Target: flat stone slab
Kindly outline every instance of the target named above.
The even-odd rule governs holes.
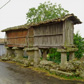
[[[58,52],[73,52],[78,50],[78,48],[68,48],[64,49],[57,49]]]
[[[31,51],[36,50],[38,50],[38,48],[24,48],[23,50]]]
[[[56,70],[56,74],[59,75],[71,76],[75,75],[74,74],[69,72],[67,72]]]
[[[43,60],[39,62],[41,63],[39,64],[44,65],[50,65],[54,63],[51,61]]]
[[[69,76],[73,76],[75,74],[68,72],[66,72],[54,69],[50,69],[50,72],[53,73],[57,74],[58,75],[62,75]]]

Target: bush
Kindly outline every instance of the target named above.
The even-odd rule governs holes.
[[[84,50],[84,38],[81,37],[78,31],[75,35],[74,33],[74,43],[78,49],[79,50],[75,52],[75,57],[79,59],[83,56]]]
[[[56,51],[58,50],[56,49],[51,48],[50,50],[49,48],[49,56],[48,60],[50,61],[54,61],[56,63],[60,63],[61,55],[61,53]]]

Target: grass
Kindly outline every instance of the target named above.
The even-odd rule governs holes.
[[[29,67],[25,67],[28,68],[29,68],[39,73],[45,73],[46,76],[50,76],[63,80],[69,80],[82,81],[84,82],[84,79],[81,77],[75,76],[71,76],[59,75],[61,76],[57,75],[55,74],[57,73],[51,73],[50,71],[46,70],[43,68],[36,68],[31,66]],[[2,62],[13,63],[21,67],[22,68],[26,68],[23,66],[23,64],[17,62],[9,61],[2,61],[0,60]]]
[[[69,80],[82,81],[84,82],[84,79],[81,77],[75,76],[71,76],[59,75],[61,76],[54,74],[56,73],[51,73],[51,72],[42,68],[40,68],[28,67],[35,71],[39,73],[43,73],[41,72],[45,73],[46,76],[50,76],[63,80]]]

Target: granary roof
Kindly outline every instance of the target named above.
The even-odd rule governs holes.
[[[83,23],[79,20],[81,19],[76,18],[78,17],[73,14],[69,14],[65,15],[65,16],[61,18],[53,19],[45,21],[35,24],[31,25],[32,27],[37,26],[44,24],[47,24],[57,22],[55,23],[66,21],[64,20],[68,19],[72,21],[74,25],[76,24],[80,24]]]
[[[12,27],[7,28],[1,31],[4,32],[13,30],[24,29],[28,29],[29,27],[29,25],[27,24],[23,24],[25,25],[21,25]]]
[[[75,26],[75,24],[79,24],[83,23],[79,20],[81,19],[76,18],[78,17],[73,14],[69,14],[65,15],[63,18],[51,19],[52,20],[43,21],[39,23],[26,24],[18,26],[12,27],[2,30],[2,32],[4,32],[14,30],[23,29],[27,29],[31,27],[38,26],[44,24],[46,24],[55,22],[59,23],[57,22],[62,22],[66,20],[67,19],[71,20]]]

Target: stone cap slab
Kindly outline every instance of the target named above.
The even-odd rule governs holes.
[[[78,48],[68,48],[64,49],[57,49],[58,52],[74,52],[78,50]]]
[[[25,48],[22,50],[31,51],[38,50],[38,48]]]
[[[14,47],[11,49],[20,49],[18,47]]]

